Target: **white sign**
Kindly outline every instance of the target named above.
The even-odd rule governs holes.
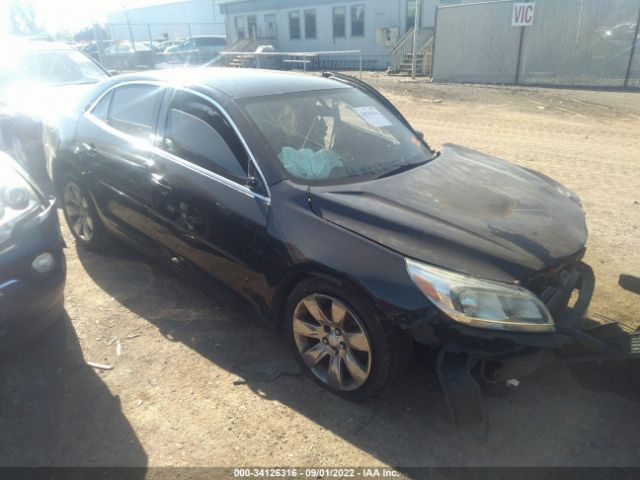
[[[353,109],[357,114],[371,126],[379,128],[388,127],[393,125],[381,112],[374,107],[357,107]]]
[[[512,26],[531,26],[533,22],[535,7],[535,3],[514,3],[512,13]]]

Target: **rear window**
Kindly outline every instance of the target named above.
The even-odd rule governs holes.
[[[111,125],[125,133],[144,138],[150,138],[154,133],[158,111],[161,88],[153,85],[127,85],[115,89],[111,101],[111,106],[109,112],[109,122]]]

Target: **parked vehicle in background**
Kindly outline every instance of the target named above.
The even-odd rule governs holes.
[[[588,234],[580,198],[557,182],[541,174],[457,145],[444,145],[442,152],[434,152],[393,105],[368,84],[351,77],[325,72],[325,78],[264,70],[224,68],[203,68],[118,76],[99,85],[61,136],[53,167],[53,182],[64,197],[64,214],[80,247],[99,250],[115,235],[205,286],[216,280],[239,293],[259,310],[272,327],[280,328],[307,373],[323,387],[346,398],[365,401],[390,388],[406,368],[414,340],[438,351],[438,375],[455,419],[461,424],[486,424],[478,380],[499,385],[531,373],[560,355],[587,355],[601,359],[615,348],[581,323],[594,289],[593,271],[582,261]],[[629,349],[640,339],[624,337],[615,359],[640,354]]]
[[[60,317],[63,311],[63,294],[66,273],[63,246],[54,199],[46,198],[24,169],[14,160],[4,153],[0,153],[0,354],[10,350],[42,330],[48,325]]]
[[[226,47],[226,37],[218,35],[199,35],[187,38],[180,44],[167,47],[165,51],[165,61],[177,63],[198,64],[202,64],[210,61],[217,57]]]
[[[122,70],[130,70],[151,69],[155,67],[154,51],[142,42],[136,42],[135,45],[128,41],[119,41],[104,50],[104,57],[103,61],[106,66],[111,69]]]
[[[80,48],[84,53],[88,55],[96,61],[98,62],[100,61],[99,56],[99,50],[98,46],[96,42],[91,42]],[[103,51],[113,45],[113,41],[109,40],[104,40],[100,42]]]
[[[23,41],[16,39],[4,40],[0,47],[0,149],[7,152],[37,179],[44,175],[44,163],[42,139],[42,124],[67,110],[80,96],[86,92],[89,86],[109,77],[108,72],[86,54],[66,45],[56,43]]]

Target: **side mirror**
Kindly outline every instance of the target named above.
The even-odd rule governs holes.
[[[255,190],[259,185],[259,182],[257,178],[252,176],[249,176],[247,180],[247,184],[246,184],[251,190]]]

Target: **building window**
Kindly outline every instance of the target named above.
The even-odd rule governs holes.
[[[235,27],[236,31],[237,39],[240,40],[245,38],[245,34],[244,17],[240,16],[236,16],[238,17],[234,17]]]
[[[305,39],[313,39],[317,38],[316,19],[316,10],[307,10],[304,12],[305,28]]]
[[[364,19],[365,15],[365,5],[355,5],[351,7],[351,37],[364,37],[365,21]]]
[[[301,37],[300,11],[290,11],[289,14],[289,25],[290,39],[300,39]]]
[[[333,10],[333,34],[334,38],[340,38],[346,36],[345,29],[346,31],[346,7],[335,7]]]

